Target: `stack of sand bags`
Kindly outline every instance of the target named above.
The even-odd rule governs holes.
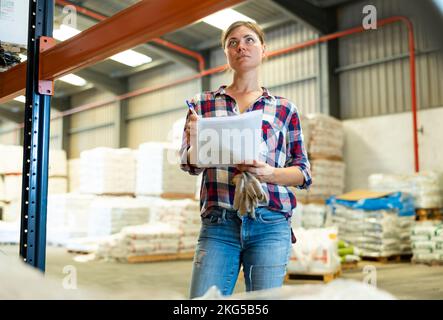
[[[313,204],[315,203],[307,204],[297,203],[297,207],[292,212],[291,224],[293,228],[301,228],[307,229],[318,228],[322,228],[331,225],[330,216],[330,211],[326,205],[322,204]]]
[[[126,260],[131,257],[177,253],[179,249],[179,241],[180,231],[172,225],[159,223],[150,223],[143,225],[126,227],[121,230],[121,232],[111,236],[99,243],[96,255],[99,258],[107,259]]]
[[[395,192],[400,191],[406,193],[410,193],[414,197],[415,207],[424,209],[429,208],[440,208],[442,205],[442,198],[441,191],[439,184],[439,175],[435,172],[419,172],[421,173],[409,174],[396,174],[398,175],[390,174],[373,174],[369,176],[368,181],[369,187],[371,190],[385,192]]]
[[[179,200],[169,200],[163,199],[152,205],[154,220],[158,222],[171,225],[177,228],[180,232],[179,245],[179,253],[190,252],[195,251],[201,225],[199,202],[191,199]]]
[[[344,192],[345,184],[345,165],[343,161],[330,160],[324,159],[310,159],[312,179],[314,181],[309,190],[292,188],[295,192],[297,199],[305,203],[314,202],[322,202],[334,195],[339,195]]]
[[[21,175],[23,163],[23,147],[15,145],[0,145],[0,164],[0,183],[2,183],[3,187],[0,191],[0,199],[3,204],[3,208],[2,219],[5,221],[15,221],[20,218],[21,204],[21,195],[22,191],[21,187],[22,181],[22,175]]]
[[[68,192],[68,176],[67,163],[66,152],[63,150],[50,149],[49,153],[48,176],[48,194],[57,194],[64,193]]]
[[[361,260],[360,255],[361,255],[361,251],[355,246],[347,242],[340,239],[338,242],[338,254],[340,258],[341,263],[356,262],[357,262]]]
[[[134,194],[135,190],[135,179],[136,157],[134,151],[127,148],[117,149],[101,147],[84,151],[80,154],[80,193],[98,194],[125,195]]]
[[[97,237],[115,234],[121,231],[124,227],[145,224],[150,221],[150,208],[146,203],[131,197],[111,197],[105,196],[103,197],[96,197],[91,203],[89,211],[88,237]]]
[[[86,237],[88,233],[90,210],[91,205],[95,197],[92,195],[70,193],[66,194],[57,194],[48,196],[47,223],[47,239],[49,243],[56,245],[65,245],[67,241],[73,238]]]
[[[292,253],[287,267],[288,273],[298,274],[307,273],[317,273],[321,274],[334,273],[340,269],[340,259],[338,255],[338,249],[337,231],[336,227],[331,227],[327,228],[311,229],[308,230],[301,228],[293,230],[297,240],[296,244],[292,244]]]
[[[80,192],[80,173],[81,163],[79,158],[75,158],[77,159],[69,159],[68,162],[68,178],[69,184],[68,191],[71,193],[75,193]]]
[[[308,114],[307,117],[309,129],[308,139],[305,138],[305,143],[307,146],[310,157],[314,159],[326,159],[330,158],[343,160],[344,132],[342,123],[338,120],[330,116],[323,114]]]
[[[439,221],[422,221],[415,224],[411,231],[411,236],[413,257],[413,261],[421,263],[434,263],[443,264],[443,223]]]
[[[9,244],[15,244],[19,243],[20,239],[20,225],[19,221],[10,222],[0,221],[0,244],[4,243]]]
[[[353,209],[337,204],[334,209],[334,214],[332,218],[333,224],[338,227],[339,235],[340,239],[345,241],[360,248],[363,256],[374,257],[385,257],[401,253],[400,246],[400,238],[398,226],[398,218],[396,210],[370,210]]]
[[[196,191],[196,176],[192,176],[180,169],[179,149],[169,143],[153,142],[149,142],[140,145],[138,150],[137,161],[137,176],[136,191],[137,195],[162,195],[166,194],[185,195],[189,195],[190,198],[194,198]]]

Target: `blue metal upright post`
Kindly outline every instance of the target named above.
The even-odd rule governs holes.
[[[23,157],[22,197],[20,243],[20,255],[25,262],[45,272],[47,197],[49,144],[50,116],[50,106],[51,96],[39,93],[39,57],[40,37],[45,36],[52,37],[53,25],[53,16],[54,0],[29,0],[29,7],[27,76],[26,83],[26,98],[24,126]]]

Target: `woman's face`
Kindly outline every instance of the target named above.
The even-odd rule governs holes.
[[[225,45],[225,52],[229,64],[232,69],[238,72],[244,72],[258,67],[261,63],[264,56],[265,49],[265,45],[261,43],[257,34],[250,29],[244,26],[240,26],[232,31],[227,38]]]

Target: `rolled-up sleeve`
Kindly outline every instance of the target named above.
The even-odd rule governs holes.
[[[187,172],[192,175],[197,175],[201,173],[204,169],[205,168],[199,168],[192,165],[188,162],[188,151],[191,145],[187,143],[186,133],[186,129],[191,113],[192,112],[188,111],[182,137],[182,143],[179,154],[180,156],[180,167],[183,171]],[[196,104],[193,101],[194,105]]]
[[[304,177],[304,181],[302,185],[295,186],[300,189],[309,189],[309,187],[312,183],[310,163],[309,162],[305,146],[301,123],[297,110],[295,106],[292,107],[293,111],[288,119],[287,134],[286,139],[287,137],[287,160],[285,164],[285,167],[295,166],[299,168],[302,173]]]

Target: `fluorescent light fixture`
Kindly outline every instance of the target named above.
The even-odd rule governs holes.
[[[84,79],[74,74],[69,74],[57,79],[76,86],[83,86],[87,84],[87,81]]]
[[[250,21],[254,22],[256,21],[232,9],[224,9],[206,17],[202,19],[202,21],[213,26],[222,30],[226,30],[233,22],[238,21]]]
[[[28,60],[27,59],[27,55],[21,54],[19,54],[19,55],[21,62]]]
[[[22,95],[20,96],[19,96],[13,99],[16,101],[20,102],[25,103],[26,98],[24,98],[26,97]]]
[[[57,29],[53,30],[53,37],[58,40],[63,41],[64,41],[80,33],[81,31],[78,30],[69,26],[62,24],[61,24],[59,29]]]
[[[121,52],[109,58],[111,59],[118,62],[132,67],[136,67],[140,65],[148,63],[152,61],[152,58],[143,54],[137,52],[132,50],[128,50]]]

